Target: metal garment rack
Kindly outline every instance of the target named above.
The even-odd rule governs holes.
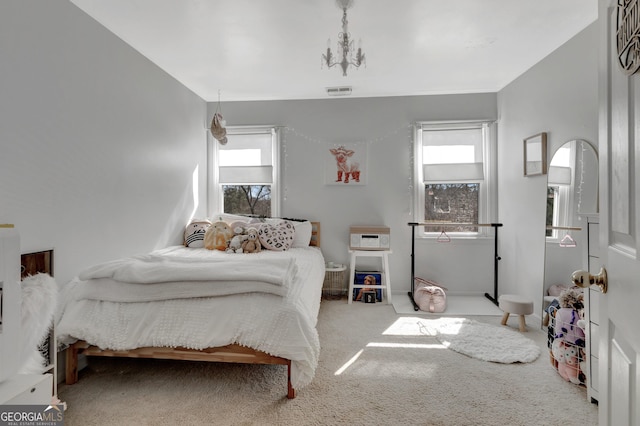
[[[498,228],[504,225],[501,223],[478,224],[470,223],[443,223],[421,222],[409,222],[408,225],[412,227],[411,236],[411,290],[408,294],[416,312],[420,309],[414,299],[415,281],[415,228],[418,226],[433,226],[442,227],[465,226],[492,227],[494,228],[494,292],[492,296],[488,293],[483,294],[498,307],[498,263],[501,258],[498,254]]]

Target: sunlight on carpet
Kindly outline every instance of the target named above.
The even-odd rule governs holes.
[[[479,322],[472,319],[447,317],[432,319],[421,317],[400,317],[384,331],[382,335],[399,336],[421,336],[436,337],[443,347],[477,359],[500,363],[526,363],[535,361],[540,355],[540,349],[534,341],[509,328]]]
[[[416,312],[407,293],[395,295],[394,293],[393,306],[397,314],[413,314],[436,315],[440,316],[445,315],[456,315],[479,316],[491,315],[492,316],[501,316],[503,313],[499,308],[484,296],[447,296],[447,309],[442,313],[434,314],[418,310]]]

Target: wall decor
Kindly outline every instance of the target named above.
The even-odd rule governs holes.
[[[523,150],[524,154],[524,176],[528,176],[543,175],[547,173],[547,132],[543,132],[525,139],[524,140]]]
[[[367,178],[367,144],[363,142],[359,143],[353,143],[337,144],[331,143],[327,145],[325,164],[325,184],[330,185],[355,186],[360,185],[365,185]]]
[[[637,42],[640,37],[640,4],[638,0],[618,0],[617,17],[617,28],[616,32],[618,61],[623,71],[627,76],[631,76],[640,69],[640,44]]]

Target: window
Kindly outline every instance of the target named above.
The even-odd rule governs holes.
[[[494,149],[493,124],[486,122],[442,122],[438,123],[419,123],[415,130],[414,158],[415,218],[417,222],[474,224],[488,222],[495,210],[495,176],[493,155]],[[449,226],[445,227],[435,225],[422,227],[422,235],[427,236],[445,231],[448,235],[473,237],[486,234],[487,227],[468,225]]]
[[[278,165],[279,151],[279,139],[277,130],[272,127],[235,127],[227,129],[227,145],[221,145],[214,140],[212,167],[213,183],[212,208],[214,212],[263,216],[277,216],[279,212],[279,169]]]

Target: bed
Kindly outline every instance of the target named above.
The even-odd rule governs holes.
[[[144,254],[96,265],[82,272],[61,290],[62,303],[57,325],[58,341],[66,345],[66,384],[74,384],[78,379],[78,355],[168,359],[259,364],[279,364],[287,366],[287,398],[295,398],[297,390],[309,384],[315,374],[320,348],[316,326],[324,277],[324,259],[319,248],[319,223],[313,222],[313,234],[306,246],[295,245],[283,251],[263,250],[258,253],[227,253],[223,251],[181,246],[174,246]]]

